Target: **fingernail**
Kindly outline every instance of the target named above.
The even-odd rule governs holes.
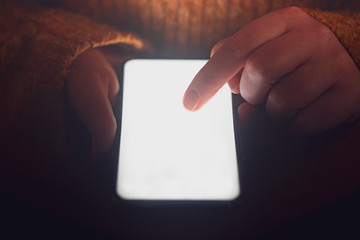
[[[186,96],[184,100],[184,104],[185,108],[186,108],[191,111],[194,111],[196,107],[197,106],[199,101],[199,97],[198,93],[194,90],[191,90]]]

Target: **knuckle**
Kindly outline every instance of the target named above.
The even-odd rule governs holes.
[[[256,105],[261,103],[258,98],[253,86],[251,86],[247,80],[246,82],[246,78],[244,79],[242,78],[240,82],[240,94],[245,101],[253,105]]]
[[[240,83],[240,90],[241,94],[245,100],[252,104],[260,104],[265,102],[267,94],[271,87],[268,80],[269,76],[269,72],[266,66],[261,59],[255,56],[250,56],[247,60],[244,69]]]
[[[289,101],[281,94],[274,92],[276,91],[271,91],[269,95],[266,104],[266,109],[269,115],[273,120],[278,121],[282,121],[286,120],[292,116],[294,112],[294,110]]]
[[[257,103],[256,99],[254,98],[254,94],[247,88],[249,87],[244,87],[244,81],[240,81],[240,94],[245,101],[251,104],[252,104],[256,105]]]
[[[264,84],[267,76],[269,75],[269,70],[267,67],[268,65],[263,62],[262,58],[261,58],[256,55],[251,55],[246,62],[245,67],[245,69],[247,73],[247,77],[252,81],[258,85]]]

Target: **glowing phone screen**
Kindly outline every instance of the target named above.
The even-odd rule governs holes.
[[[240,191],[234,132],[231,93],[229,89],[224,86],[203,108],[196,112],[190,112],[183,107],[182,100],[184,92],[195,75],[207,61],[204,60],[131,60],[126,63],[124,69],[122,111],[121,130],[117,179],[117,194],[124,199],[133,200],[233,200],[239,195]]]

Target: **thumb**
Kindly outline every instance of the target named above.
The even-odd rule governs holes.
[[[114,70],[107,60],[99,50],[93,49],[82,54],[76,59],[72,65],[70,74],[67,80],[67,87],[69,98],[69,102],[78,114],[80,118],[87,127],[92,137],[92,150],[93,154],[99,154],[107,152],[111,148],[116,132],[116,122],[112,108],[111,101],[116,95],[119,89],[117,77]]]

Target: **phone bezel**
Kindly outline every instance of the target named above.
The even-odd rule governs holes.
[[[243,101],[243,99],[237,95],[232,94],[232,103],[233,115],[234,133],[236,150],[240,191],[239,196],[232,200],[130,200],[124,199],[116,193],[116,187],[119,156],[119,152],[121,137],[122,102],[123,96],[124,70],[125,62],[117,72],[120,89],[115,103],[113,109],[117,125],[117,129],[115,137],[114,146],[112,150],[111,156],[113,164],[111,164],[113,167],[112,187],[114,195],[111,199],[116,202],[127,205],[144,206],[174,206],[178,207],[185,206],[218,206],[238,204],[242,198],[244,189],[243,178],[244,172],[242,161],[245,157],[243,154],[240,136],[239,132],[240,126],[237,112],[237,108]],[[204,60],[202,59],[175,59],[178,60]],[[171,59],[163,59],[166,60],[173,60]],[[128,61],[134,60],[133,58]]]

